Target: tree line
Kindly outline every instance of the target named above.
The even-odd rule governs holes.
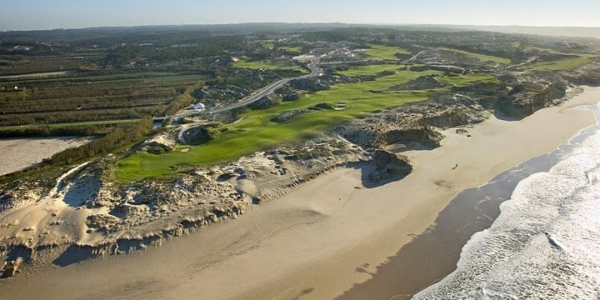
[[[107,154],[114,150],[132,143],[138,142],[144,138],[152,129],[153,124],[152,119],[147,118],[138,122],[127,124],[122,124],[117,126],[110,132],[101,138],[94,140],[89,143],[79,147],[65,150],[52,156],[51,158],[44,161],[45,163],[53,165],[63,165],[73,163],[80,160],[90,158],[99,155]]]
[[[201,42],[195,44],[164,46],[149,45],[145,46],[135,45],[126,45],[114,48],[109,51],[104,60],[104,65],[123,66],[135,61],[143,61],[160,63],[201,57],[218,56],[222,54],[226,51],[239,51],[247,49],[245,41],[242,37],[236,37],[218,36],[216,37],[208,37]]]
[[[54,126],[45,125],[41,126],[20,128],[12,128],[8,129],[4,128],[0,128],[0,138],[38,137],[63,136],[93,136],[107,133],[110,129],[111,125],[76,126]]]

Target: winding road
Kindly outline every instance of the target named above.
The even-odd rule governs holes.
[[[181,118],[204,114],[208,113],[209,114],[219,113],[247,106],[273,93],[273,92],[292,80],[297,79],[301,79],[305,78],[316,77],[320,75],[320,70],[318,67],[320,57],[314,57],[308,65],[308,66],[312,73],[302,76],[282,79],[260,90],[252,95],[237,102],[223,107],[213,109],[209,109],[206,111],[197,111],[185,112],[177,114],[172,117],[176,118]]]

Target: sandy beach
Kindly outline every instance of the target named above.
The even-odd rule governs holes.
[[[483,185],[496,175],[529,159],[551,151],[586,127],[594,124],[595,120],[590,112],[572,108],[577,106],[596,103],[600,98],[600,88],[586,88],[585,92],[558,107],[544,109],[520,121],[504,121],[492,117],[483,123],[467,129],[470,137],[456,133],[455,129],[446,130],[440,148],[429,151],[405,152],[414,165],[414,172],[402,180],[371,188],[363,186],[363,165],[339,169],[304,184],[283,198],[263,205],[255,206],[252,211],[236,220],[203,229],[188,236],[172,240],[159,247],[125,256],[114,256],[62,267],[44,266],[29,270],[16,278],[0,281],[0,299],[125,299],[333,299],[340,296],[344,299],[364,299],[364,294],[345,293],[354,286],[368,281],[382,264],[386,263],[404,246],[434,223],[438,215],[458,193],[466,189]],[[374,300],[386,292],[366,291]],[[376,288],[385,290],[385,284]],[[407,274],[419,270],[406,270]]]

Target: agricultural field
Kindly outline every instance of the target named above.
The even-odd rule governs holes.
[[[0,124],[6,126],[59,123],[125,119],[138,119],[144,116],[161,115],[174,99],[185,91],[188,87],[198,85],[208,77],[204,75],[178,74],[170,72],[136,72],[130,73],[90,76],[74,76],[38,79],[10,79],[0,80],[0,89],[5,86],[4,91],[0,92]]]

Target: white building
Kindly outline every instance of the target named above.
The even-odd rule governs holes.
[[[202,103],[195,103],[197,104],[193,104],[189,106],[189,109],[196,110],[205,110],[206,108],[204,104]]]

